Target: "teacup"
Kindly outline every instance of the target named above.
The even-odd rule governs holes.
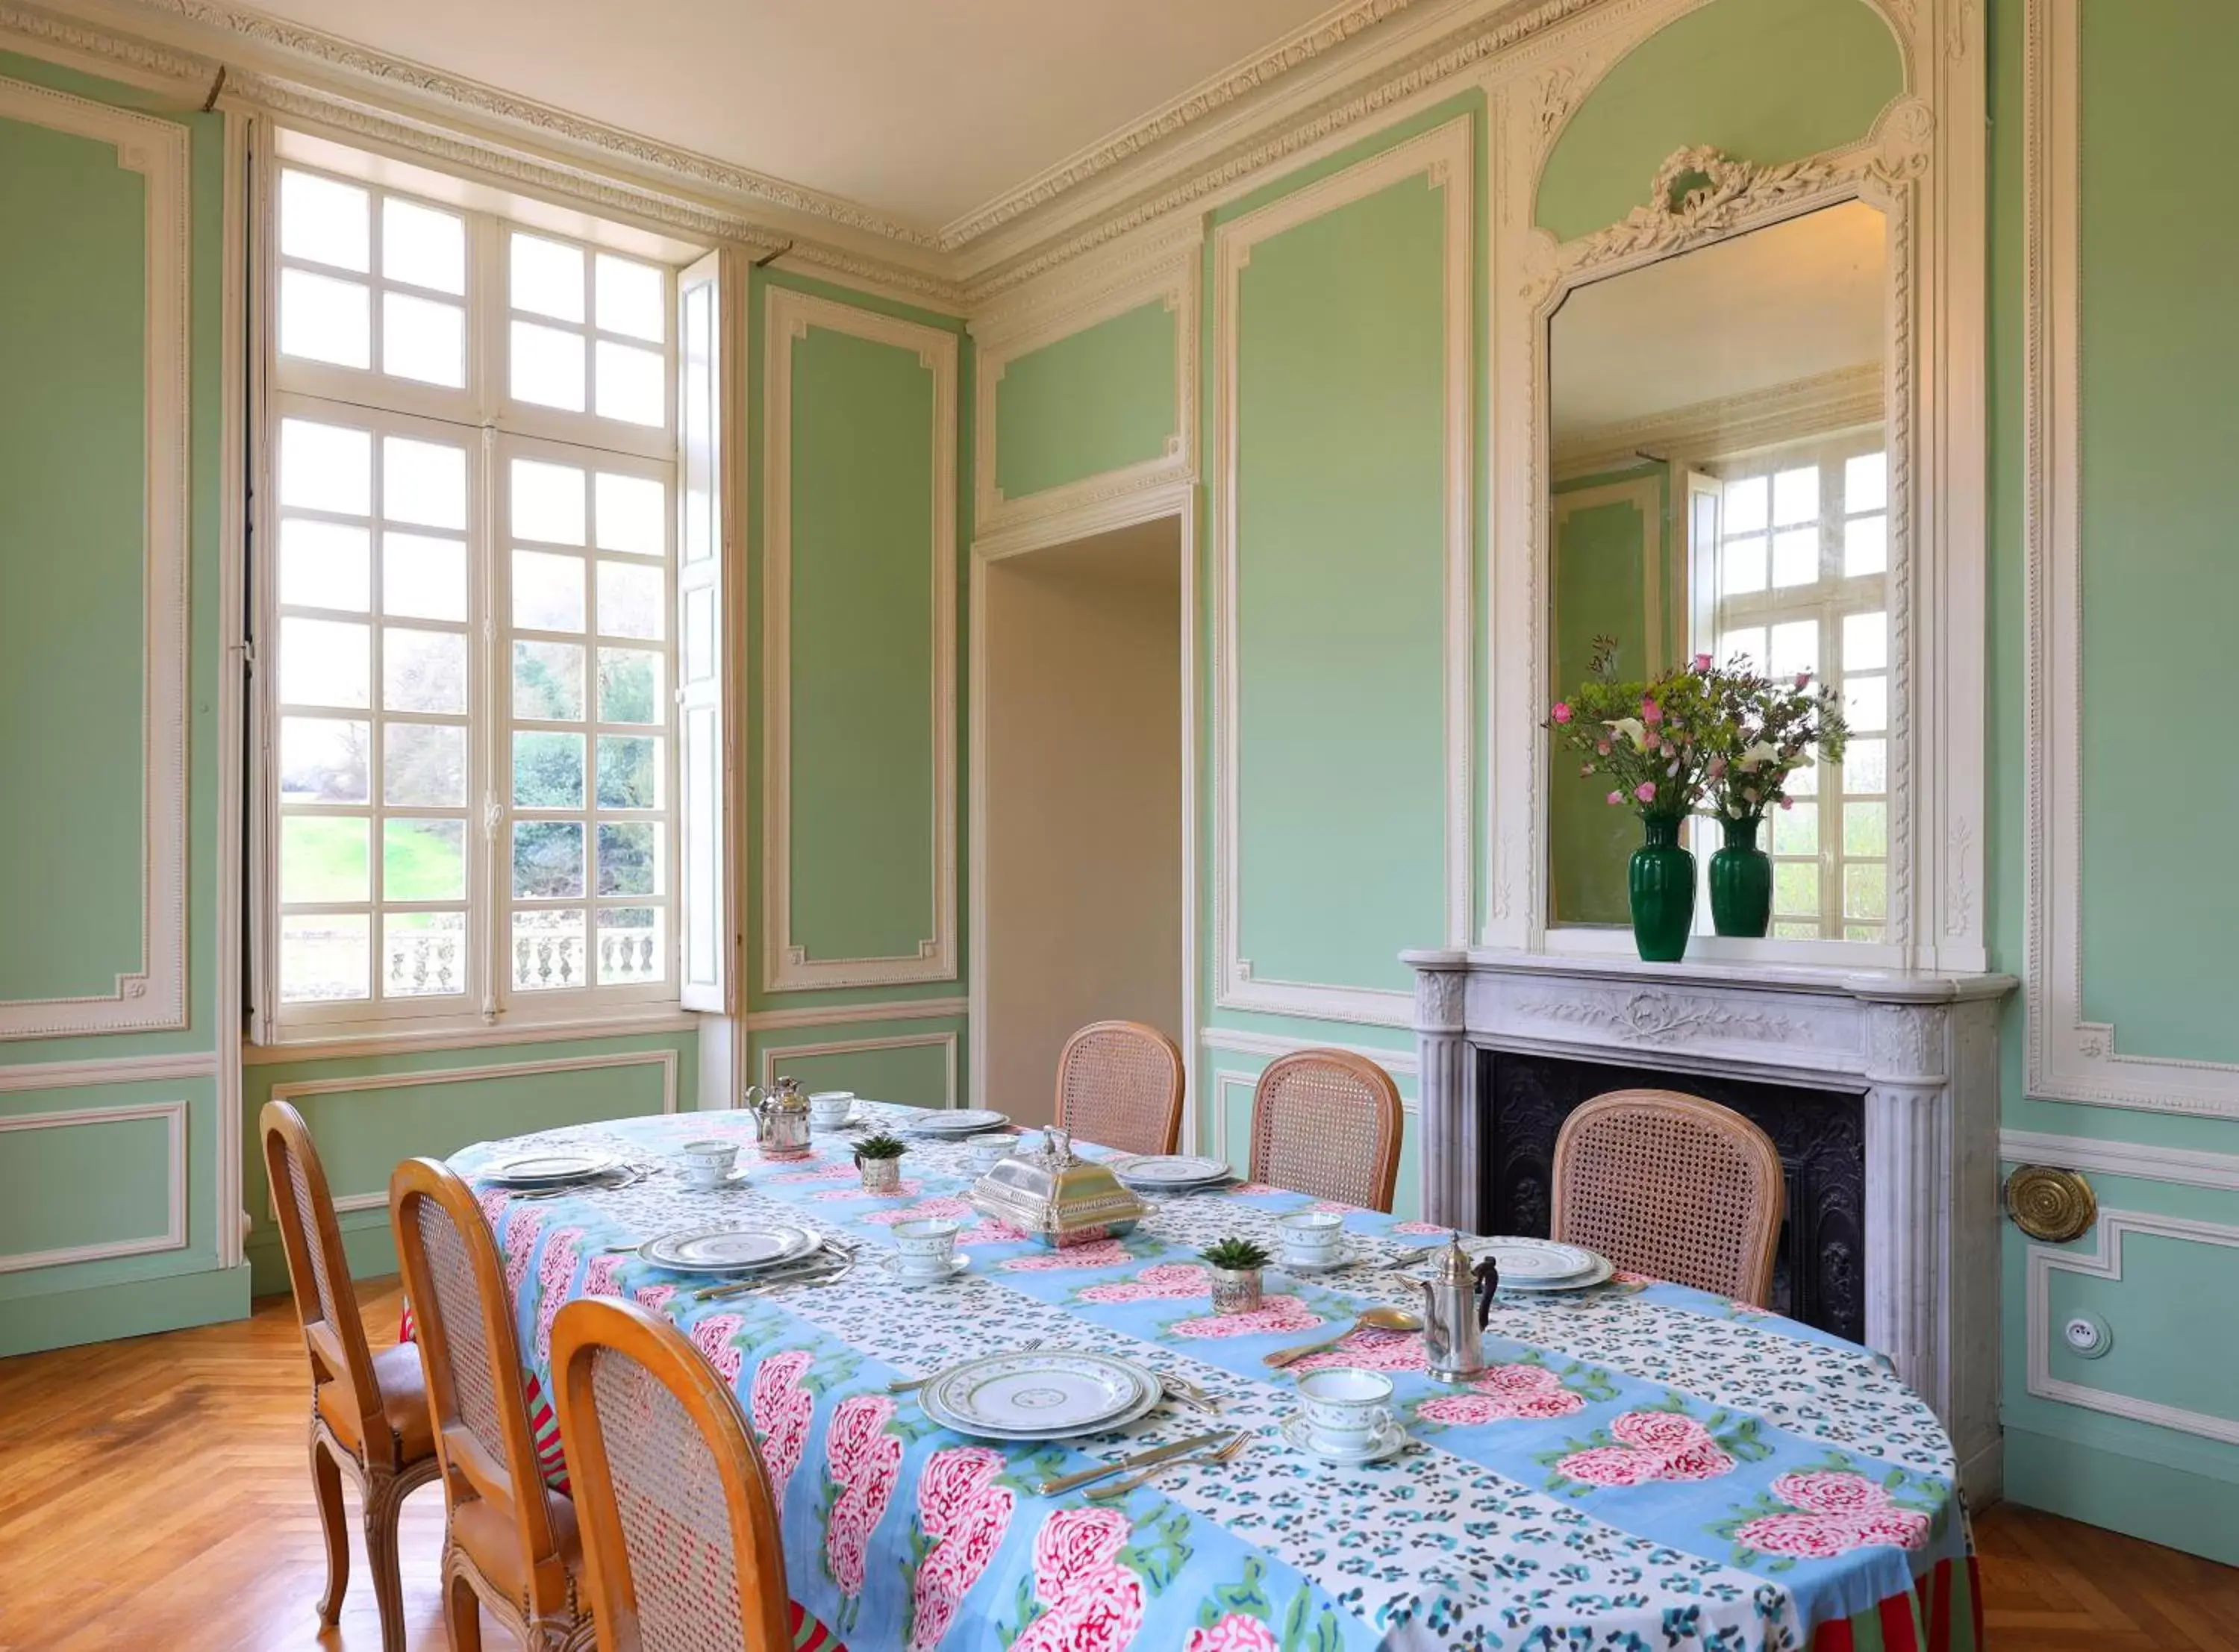
[[[678,1151],[688,1182],[695,1188],[712,1189],[722,1185],[733,1173],[739,1149],[735,1142],[713,1138],[688,1141]]]
[[[1327,1265],[1337,1260],[1340,1251],[1345,1218],[1341,1211],[1305,1211],[1287,1214],[1277,1218],[1284,1261],[1312,1266]]]
[[[835,1129],[844,1124],[853,1111],[856,1099],[855,1092],[845,1091],[811,1092],[807,1100],[812,1128],[821,1130]]]
[[[957,1237],[963,1224],[952,1217],[927,1217],[895,1224],[889,1229],[896,1242],[902,1272],[914,1277],[933,1277],[947,1272],[953,1265]]]
[[[1300,1378],[1298,1384],[1309,1434],[1315,1447],[1340,1454],[1368,1450],[1390,1430],[1394,1417],[1390,1404],[1395,1389],[1392,1379],[1378,1372],[1351,1368],[1331,1368],[1313,1371]]]
[[[992,1133],[972,1136],[966,1143],[968,1162],[976,1174],[986,1175],[1003,1159],[1017,1151],[1020,1138],[1012,1133]]]

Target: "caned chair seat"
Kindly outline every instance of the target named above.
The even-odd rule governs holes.
[[[1757,1305],[1768,1303],[1785,1202],[1784,1179],[1777,1151],[1766,1134],[1738,1112],[1707,1099],[1674,1091],[1637,1090],[1610,1092],[1574,1110],[1558,1133],[1554,1156],[1551,1237],[1599,1251],[1621,1269]]]
[[[296,1309],[310,1368],[309,1450],[313,1487],[327,1550],[328,1583],[317,1606],[323,1623],[336,1623],[349,1579],[349,1548],[341,1480],[346,1473],[359,1486],[362,1531],[379,1610],[383,1652],[402,1652],[405,1643],[396,1534],[402,1503],[412,1491],[435,1479],[439,1469],[417,1350],[407,1346],[369,1351],[322,1166],[302,1116],[282,1101],[264,1106],[259,1121],[265,1162]]]
[[[578,1525],[569,1500],[544,1486],[526,1406],[514,1310],[495,1240],[470,1188],[444,1164],[416,1158],[399,1164],[390,1183],[390,1217],[411,1310],[446,1496],[447,1524],[442,1563],[445,1617],[455,1652],[481,1652],[480,1610],[488,1610],[529,1652],[588,1652],[597,1634],[581,1589]]]
[[[1255,1088],[1249,1175],[1253,1181],[1388,1213],[1392,1207],[1404,1120],[1399,1094],[1391,1076],[1372,1061],[1347,1051],[1316,1048],[1282,1057],[1265,1067]]]
[[[1073,1033],[1061,1051],[1057,1070],[1056,1122],[1082,1140],[1138,1154],[1172,1154],[1178,1147],[1186,1085],[1186,1069],[1180,1049],[1159,1030],[1144,1024],[1115,1020],[1091,1024]]]
[[[680,1330],[637,1304],[601,1297],[568,1303],[556,1317],[553,1336],[555,1403],[583,1528],[585,1559],[601,1652],[780,1652],[793,1646],[787,1582],[775,1507],[751,1430],[730,1388]]]

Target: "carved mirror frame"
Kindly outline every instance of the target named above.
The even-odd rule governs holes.
[[[1656,0],[1588,14],[1577,27],[1521,56],[1492,92],[1496,153],[1492,289],[1494,526],[1487,616],[1491,708],[1482,942],[1489,947],[1631,958],[1631,938],[1622,929],[1551,925],[1549,741],[1542,727],[1550,673],[1549,327],[1564,298],[1581,287],[1845,202],[1864,202],[1884,214],[1889,242],[1884,392],[1890,480],[1890,745],[1888,939],[1878,943],[1695,937],[1690,959],[1969,972],[1986,968],[1982,826],[1986,799],[1983,143],[1943,143],[1938,133],[1982,131],[1981,15],[1963,0],[1869,0],[1898,36],[1907,85],[1856,144],[1783,164],[1758,168],[1703,147],[1679,147],[1644,184],[1644,202],[1618,222],[1560,244],[1533,222],[1540,173],[1564,126],[1609,67],[1698,0]]]

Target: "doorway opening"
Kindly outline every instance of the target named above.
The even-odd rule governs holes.
[[[984,922],[973,942],[984,950],[985,992],[976,1009],[984,1070],[974,1077],[987,1104],[1031,1126],[1053,1121],[1056,1061],[1066,1037],[1089,1021],[1130,1018],[1155,1026],[1186,1048],[1186,835],[1185,560],[1179,517],[1168,516],[984,564]]]

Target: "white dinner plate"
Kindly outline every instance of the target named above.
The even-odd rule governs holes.
[[[618,1169],[620,1162],[613,1153],[562,1150],[520,1156],[502,1161],[478,1174],[477,1179],[508,1186],[538,1186],[560,1184],[588,1179]]]
[[[982,1109],[934,1111],[912,1122],[907,1127],[910,1133],[930,1136],[960,1136],[996,1131],[1010,1123],[1008,1115],[996,1111]]]
[[[1014,1352],[973,1358],[938,1375],[921,1391],[922,1408],[932,1419],[960,1432],[1007,1440],[1052,1440],[1109,1431],[1146,1415],[1159,1400],[1161,1390],[1157,1377],[1132,1362],[1092,1352],[1058,1350]]]
[[[1196,1155],[1139,1155],[1107,1161],[1107,1166],[1120,1180],[1131,1185],[1163,1189],[1196,1187],[1231,1179],[1234,1172],[1224,1159]]]
[[[1594,1265],[1583,1274],[1575,1277],[1550,1280],[1525,1279],[1511,1282],[1504,1271],[1499,1289],[1505,1293],[1551,1294],[1584,1290],[1606,1283],[1614,1274],[1613,1265],[1606,1259],[1597,1257]]]
[[[645,1242],[637,1253],[648,1264],[675,1272],[745,1272],[774,1266],[806,1256],[821,1243],[816,1233],[781,1223],[716,1225],[678,1231]]]
[[[1498,1264],[1502,1288],[1528,1289],[1571,1288],[1604,1263],[1597,1254],[1582,1247],[1534,1237],[1497,1236],[1463,1238],[1462,1247],[1474,1260],[1491,1256]]]

